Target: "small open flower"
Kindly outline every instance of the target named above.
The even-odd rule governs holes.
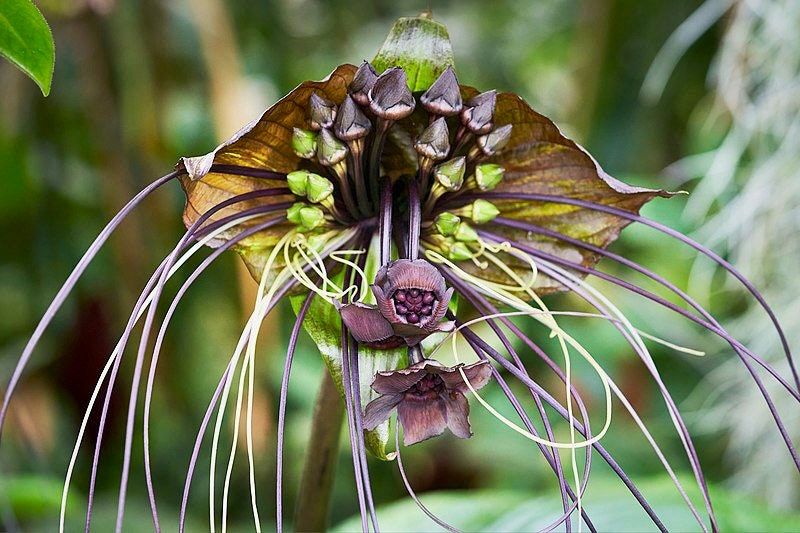
[[[387,264],[378,271],[372,290],[377,301],[376,308],[358,302],[340,307],[342,319],[358,342],[377,347],[397,347],[402,341],[412,347],[432,333],[439,331],[450,331],[454,327],[452,322],[442,322],[453,292],[453,288],[447,289],[443,277],[435,267],[426,261],[401,259]]]
[[[371,387],[381,395],[366,406],[364,424],[366,429],[373,429],[388,419],[395,407],[404,433],[403,440],[405,445],[411,445],[443,433],[446,428],[459,438],[470,438],[472,434],[468,418],[470,407],[464,394],[470,390],[464,379],[464,375],[475,390],[482,388],[491,379],[491,367],[487,361],[447,368],[436,361],[427,359],[406,368],[394,371],[377,373]]]

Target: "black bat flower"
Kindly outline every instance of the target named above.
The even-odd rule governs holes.
[[[476,390],[486,385],[491,377],[491,368],[488,362],[482,361],[469,365],[460,365],[454,368],[444,366],[435,361],[428,359],[399,370],[377,373],[371,387],[380,395],[365,407],[364,427],[371,430],[387,420],[393,410],[397,409],[398,419],[404,430],[404,445],[410,445],[441,434],[446,427],[458,438],[468,438],[472,436],[468,419],[469,407],[465,394],[470,391],[466,381]]]
[[[590,471],[593,450],[608,464],[661,531],[667,527],[601,441],[609,427],[613,396],[632,416],[704,531],[717,525],[699,458],[680,413],[647,348],[643,335],[609,298],[583,279],[591,274],[672,310],[726,340],[752,376],[798,469],[800,459],[759,373],[762,368],[799,402],[800,384],[781,327],[757,290],[720,257],[684,235],[637,214],[644,203],[667,192],[627,185],[609,176],[587,152],[514,93],[478,90],[458,82],[446,28],[427,17],[398,20],[373,62],[338,66],[323,82],[306,81],[209,154],[181,159],[175,171],[154,182],[126,205],[96,239],[51,304],[24,351],[6,390],[0,418],[0,429],[13,392],[44,330],[104,241],[135,206],[161,185],[179,179],[187,196],[183,217],[188,230],[149,280],[97,384],[68,469],[67,489],[89,415],[101,390],[105,387],[89,490],[86,529],[90,527],[96,474],[107,411],[127,342],[139,318],[145,319],[134,368],[123,454],[117,529],[123,522],[141,380],[146,377],[143,422],[145,476],[155,530],[161,528],[150,460],[148,422],[158,358],[168,324],[181,297],[207,266],[228,249],[237,250],[260,285],[254,311],[210,401],[189,457],[179,526],[182,531],[195,467],[214,410],[219,408],[212,449],[216,447],[234,374],[241,364],[240,384],[253,375],[259,324],[284,297],[290,298],[298,316],[289,340],[278,411],[277,524],[282,529],[282,471],[286,396],[296,343],[302,328],[312,336],[345,403],[363,529],[378,528],[365,452],[388,461],[389,416],[396,410],[408,445],[442,434],[447,427],[456,437],[470,438],[468,391],[504,423],[535,443],[558,481],[564,512],[552,521],[570,531],[576,518],[593,530],[590,510],[580,504]],[[716,261],[736,277],[771,316],[793,373],[790,381],[730,335],[712,315],[673,283],[607,248],[632,221],[649,226],[692,247]],[[695,506],[636,410],[587,348],[565,331],[541,297],[549,292],[569,290],[596,310],[590,317],[604,319],[619,332],[645,366],[661,392],[704,500],[705,517]],[[596,372],[606,396],[606,422],[600,430],[590,424],[585,402],[571,382],[569,356],[582,356]],[[205,244],[215,248],[179,288],[158,332],[147,372],[144,367],[158,302],[168,277]],[[633,283],[593,267],[603,256],[649,278],[686,303],[690,310]],[[557,340],[565,370],[511,318],[528,318]],[[492,379],[518,416],[519,424],[504,417],[476,393]],[[586,453],[582,481],[565,475],[558,448]],[[339,399],[321,396],[313,430],[328,424]],[[546,379],[528,374],[521,346],[554,373]],[[449,336],[456,365],[448,368],[430,358],[434,350],[446,351]],[[569,441],[555,442],[553,413],[568,424]],[[477,363],[460,364],[456,334],[461,335]],[[508,381],[514,379],[530,394],[532,406],[516,395]],[[496,343],[475,332],[474,323],[484,322]],[[561,381],[564,388],[552,395],[541,383]],[[258,529],[258,503],[251,469],[252,503]],[[459,304],[478,317],[464,323]],[[326,449],[335,449],[338,432],[320,432],[333,436]],[[324,529],[324,520],[309,528]]]
[[[454,322],[443,322],[454,289],[447,289],[443,277],[435,267],[425,260],[399,259],[388,263],[379,269],[371,289],[377,301],[377,306],[369,306],[362,303],[353,303],[342,306],[339,310],[345,325],[357,341],[369,346],[386,347],[398,346],[397,339],[413,347],[434,332],[452,331]]]

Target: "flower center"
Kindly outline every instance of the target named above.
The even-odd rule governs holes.
[[[402,289],[395,292],[392,299],[395,307],[396,313],[408,323],[413,324],[419,323],[424,318],[432,315],[434,307],[437,301],[433,292],[415,288],[409,289]]]
[[[419,381],[406,392],[406,398],[418,400],[430,400],[439,396],[445,389],[444,381],[442,379],[439,375],[428,373]]]

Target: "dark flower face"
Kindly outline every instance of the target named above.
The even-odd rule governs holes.
[[[460,365],[456,367],[446,367],[433,360],[425,360],[407,368],[390,372],[378,372],[371,387],[381,395],[366,406],[364,424],[366,429],[373,429],[388,419],[393,410],[397,409],[398,419],[403,428],[405,445],[410,445],[441,434],[447,428],[457,437],[466,439],[472,435],[468,418],[470,408],[464,394],[470,390],[462,377],[461,370],[475,390],[482,388],[491,379],[491,366],[484,361],[469,365]]]
[[[404,342],[410,346],[415,345],[432,333],[452,330],[453,324],[449,322],[442,322],[453,292],[453,288],[447,289],[444,279],[437,269],[427,261],[400,259],[389,263],[378,271],[372,289],[378,305],[374,307],[360,303],[348,304],[340,308],[342,319],[358,342],[377,347],[394,347]]]

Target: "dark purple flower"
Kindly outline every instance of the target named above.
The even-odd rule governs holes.
[[[375,347],[387,348],[399,346],[404,342],[410,346],[415,345],[433,332],[452,330],[453,322],[442,322],[453,292],[452,288],[448,289],[442,276],[436,268],[425,260],[400,259],[389,263],[378,271],[372,289],[377,302],[377,307],[359,303],[346,305],[339,308],[343,321],[357,341]]]
[[[491,367],[486,360],[468,365],[461,364],[455,367],[446,367],[433,360],[424,360],[409,367],[389,372],[377,372],[371,387],[381,395],[366,406],[364,423],[365,429],[373,429],[388,419],[393,409],[397,409],[398,419],[404,430],[403,440],[405,445],[411,445],[443,433],[446,427],[457,437],[467,439],[472,435],[468,418],[469,406],[465,394],[469,389],[461,374],[461,369],[474,389],[479,389],[486,385],[491,377]]]

